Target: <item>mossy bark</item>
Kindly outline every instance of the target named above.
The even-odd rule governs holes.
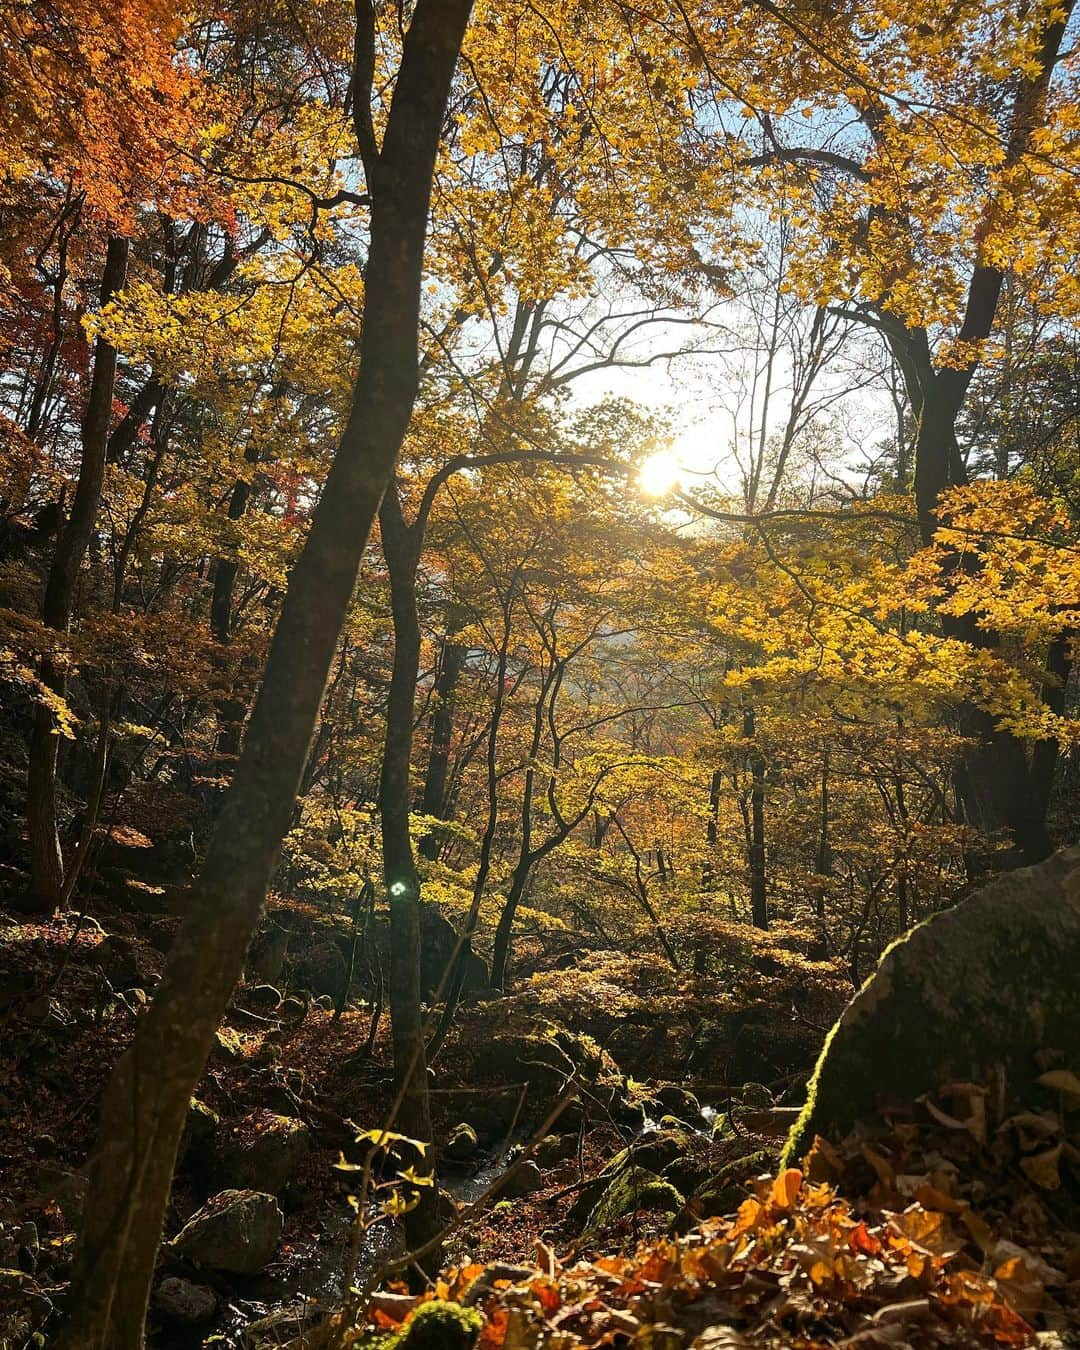
[[[797,1161],[818,1134],[836,1139],[860,1120],[873,1117],[882,1096],[912,1100],[953,1080],[981,1080],[993,1068],[1003,1069],[1011,1089],[1019,1091],[1038,1073],[1033,1053],[1040,1049],[1076,1050],[1080,1034],[1080,847],[1057,853],[1040,865],[1002,875],[951,910],[930,918],[892,946],[831,1031],[810,1084],[807,1104],[791,1133],[784,1154],[785,1165]]]

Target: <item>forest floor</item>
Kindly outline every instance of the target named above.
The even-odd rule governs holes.
[[[992,1104],[978,1085],[902,1111],[876,1134],[817,1149],[806,1171],[775,1176],[774,1163],[790,1113],[759,1083],[750,1092],[696,1078],[701,1104],[686,1089],[687,1026],[704,1021],[701,1006],[674,1035],[676,989],[653,992],[654,1016],[641,1015],[649,990],[613,986],[613,970],[598,959],[590,997],[575,1000],[573,980],[537,981],[515,998],[481,1001],[466,1009],[432,1073],[436,1138],[446,1141],[463,1119],[477,1128],[473,1153],[439,1164],[448,1199],[447,1271],[431,1292],[481,1314],[483,1348],[536,1345],[866,1346],[1030,1345],[1080,1326],[1080,1239],[1075,1234],[1080,1174],[1079,1100],[1066,1080],[1041,1102]],[[159,1346],[250,1345],[297,1337],[315,1309],[347,1306],[344,1271],[350,1229],[349,1178],[333,1167],[362,1129],[383,1125],[392,1097],[387,1019],[372,1037],[369,1008],[334,1013],[307,998],[266,1007],[266,986],[240,988],[198,1091],[214,1136],[188,1138],[165,1225],[170,1237],[222,1186],[245,1184],[242,1165],[260,1134],[287,1120],[302,1122],[306,1147],[275,1188],[285,1225],[273,1260],[248,1276],[208,1271],[170,1254],[166,1274],[211,1291],[217,1321],[186,1326],[159,1310],[152,1317],[152,1337]],[[40,921],[0,912],[0,1299],[0,1345],[26,1344],[25,1333],[55,1324],[74,1245],[99,1092],[157,982],[173,922],[102,904],[93,918]],[[537,1128],[582,1048],[595,1060],[582,1092],[590,1110],[571,1100],[542,1165],[518,1194],[471,1209],[475,1196],[513,1160],[508,1146],[538,1144]],[[344,1345],[363,1331],[408,1341],[409,1327],[425,1325],[414,1297],[392,1287],[363,1314],[349,1310],[305,1342],[348,1331]],[[675,1183],[683,1202],[616,1206],[592,1232],[588,1225],[628,1143],[632,1163]],[[574,1022],[585,1006],[595,1030],[652,1074],[634,1083]],[[371,1280],[397,1249],[392,1225],[365,1245],[363,1277]],[[807,1064],[812,1057],[812,1022],[800,1014]]]

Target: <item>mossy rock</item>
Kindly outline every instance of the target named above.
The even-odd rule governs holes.
[[[770,1150],[762,1149],[728,1162],[695,1192],[688,1205],[695,1220],[729,1215],[734,1213],[749,1194],[746,1184],[748,1178],[774,1171],[776,1164],[776,1155]]]
[[[1080,986],[1075,975],[1080,963],[1080,847],[1057,853],[1040,865],[999,876],[952,909],[927,920],[887,950],[875,972],[845,1010],[826,1040],[809,1088],[807,1102],[787,1141],[783,1161],[788,1166],[804,1155],[816,1134],[839,1139],[858,1121],[873,1118],[882,1095],[909,1102],[952,1081],[982,1081],[992,1068],[1004,1068],[1011,1091],[1022,1097],[1038,1072],[1033,1055],[1040,1049],[1066,1049],[1080,1044]]]
[[[692,1136],[685,1131],[662,1130],[649,1132],[629,1146],[616,1153],[593,1180],[583,1187],[568,1212],[570,1222],[583,1223],[609,1188],[613,1179],[627,1172],[631,1165],[642,1171],[659,1174],[685,1154],[692,1144]]]
[[[396,1350],[470,1350],[476,1344],[483,1326],[483,1318],[479,1310],[440,1300],[434,1300],[420,1305],[411,1316],[402,1331],[390,1342]]]
[[[586,1222],[584,1232],[586,1236],[606,1227],[625,1215],[640,1210],[647,1210],[676,1213],[682,1209],[685,1203],[684,1197],[672,1184],[647,1169],[630,1165],[614,1176],[595,1205]]]

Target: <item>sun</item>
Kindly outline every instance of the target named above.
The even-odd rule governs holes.
[[[645,495],[652,497],[663,497],[680,485],[683,468],[679,457],[670,450],[656,451],[643,461],[638,471],[638,486]]]

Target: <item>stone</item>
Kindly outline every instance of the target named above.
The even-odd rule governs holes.
[[[575,1156],[578,1150],[579,1138],[578,1133],[551,1134],[540,1140],[534,1151],[534,1158],[541,1167],[551,1167]]]
[[[539,1166],[530,1159],[517,1165],[515,1170],[508,1174],[508,1178],[498,1191],[503,1198],[514,1198],[524,1196],[543,1188],[544,1180]]]
[[[688,1207],[695,1221],[733,1214],[750,1194],[745,1181],[760,1174],[774,1172],[776,1165],[776,1154],[769,1150],[757,1150],[727,1163],[712,1177],[701,1185],[691,1198]]]
[[[1075,975],[1080,963],[1080,847],[1058,852],[1039,865],[1002,874],[951,909],[925,921],[885,951],[878,968],[848,1006],[828,1036],[810,1084],[807,1102],[788,1139],[783,1161],[789,1166],[802,1157],[817,1134],[838,1140],[859,1120],[874,1118],[880,1095],[911,1102],[953,1081],[981,1082],[1000,1065],[1012,1093],[1022,1101],[1039,1073],[1035,1052],[1050,1049],[1068,1050],[1080,1043],[1080,988]]]
[[[217,1194],[187,1222],[171,1243],[172,1249],[198,1266],[238,1274],[256,1274],[272,1260],[282,1234],[283,1217],[275,1197],[262,1191],[230,1189]]]
[[[589,1215],[585,1225],[585,1235],[592,1234],[608,1226],[627,1214],[640,1210],[650,1210],[677,1214],[685,1205],[684,1197],[673,1185],[647,1169],[631,1164],[613,1176]]]
[[[37,1173],[37,1188],[43,1199],[56,1203],[72,1226],[77,1228],[80,1224],[88,1188],[87,1177],[82,1172],[74,1171],[50,1163],[42,1166]]]
[[[221,1120],[216,1112],[197,1097],[190,1100],[179,1152],[180,1159],[187,1165],[205,1169],[213,1155],[215,1138]]]
[[[474,1159],[479,1151],[479,1143],[476,1130],[467,1123],[461,1122],[452,1130],[444,1149],[445,1156],[451,1161],[463,1163]]]
[[[297,1119],[262,1111],[243,1117],[220,1143],[220,1171],[223,1179],[240,1189],[256,1189],[276,1195],[290,1183],[309,1152],[311,1145],[311,1131],[305,1123]]]
[[[152,1310],[165,1320],[183,1326],[196,1326],[210,1321],[217,1314],[218,1300],[213,1290],[180,1277],[172,1276],[162,1280],[152,1295]]]
[[[394,1341],[395,1350],[473,1350],[483,1327],[483,1317],[479,1310],[440,1300],[432,1300],[420,1305],[404,1324],[400,1338]]]
[[[226,1063],[236,1063],[243,1059],[244,1055],[243,1051],[244,1047],[243,1039],[237,1031],[228,1027],[220,1027],[215,1034],[214,1050]]]
[[[700,1103],[694,1094],[674,1084],[665,1084],[657,1090],[655,1095],[665,1112],[685,1121],[697,1120],[701,1114]]]
[[[267,920],[264,927],[256,934],[245,962],[245,977],[253,982],[275,984],[280,980],[289,946],[290,934],[288,930],[271,920]]]
[[[297,959],[294,982],[298,987],[309,990],[314,995],[327,995],[334,1001],[344,997],[347,978],[347,967],[344,955],[336,942],[328,940],[311,947]]]
[[[773,1098],[768,1088],[759,1083],[746,1083],[742,1088],[739,1094],[743,1106],[750,1108],[767,1108],[773,1105]]]
[[[269,1011],[274,1011],[280,1007],[283,1000],[281,992],[273,985],[268,983],[263,983],[257,985],[247,993],[246,1001],[254,1007]]]

